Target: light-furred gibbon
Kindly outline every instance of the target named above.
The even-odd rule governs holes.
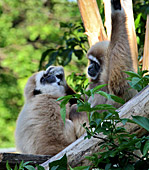
[[[15,136],[16,142],[16,149],[22,153],[31,154],[52,155],[56,154],[62,150],[71,143],[76,140],[76,134],[75,136],[74,126],[71,120],[69,120],[69,103],[66,107],[66,115],[65,126],[61,117],[60,112],[60,105],[59,107],[60,102],[55,100],[59,97],[75,93],[67,84],[65,80],[63,67],[56,66],[51,66],[45,71],[41,71],[36,73],[30,77],[27,83],[24,91],[25,99],[25,103],[23,108],[19,115],[17,120]],[[71,101],[71,105],[75,101]]]
[[[131,98],[137,93],[135,89],[130,89],[130,85],[129,84],[127,79],[126,81],[127,75],[124,71],[134,71],[133,66],[131,53],[130,46],[128,39],[127,22],[127,18],[124,10],[121,6],[120,0],[111,0],[112,14],[111,13],[112,21],[112,26],[111,41],[105,41],[99,42],[92,46],[88,51],[87,56],[89,60],[88,72],[88,76],[90,77],[92,83],[90,84],[89,89],[91,89],[101,84],[107,84],[107,86],[103,87],[102,90],[110,94],[116,95],[116,96],[120,97],[126,101],[127,101]],[[86,119],[86,115],[82,113],[78,113],[76,110],[76,105],[74,105],[71,110],[70,113],[70,119],[73,121],[76,128],[83,128],[78,124],[83,124]],[[111,100],[108,100],[104,97],[98,94],[95,94],[94,98],[90,97],[89,100],[91,107],[93,107],[99,104],[113,104],[117,108],[121,105]],[[79,136],[83,134],[79,133],[78,133]]]

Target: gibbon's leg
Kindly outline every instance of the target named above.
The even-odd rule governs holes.
[[[124,11],[122,7],[121,8],[120,0],[111,0],[112,12],[111,16],[112,18],[112,31],[110,44],[108,49],[109,67],[109,72],[108,85],[109,93],[121,97],[127,101],[128,100],[136,94],[135,90],[128,90],[129,86],[127,79],[126,81],[127,75],[122,71],[134,71],[133,66],[131,54],[130,45],[128,39],[127,22],[127,18]]]
[[[86,112],[77,112],[77,105],[75,104],[71,106],[71,109],[69,114],[69,118],[73,123],[76,137],[78,138],[85,133],[86,130],[84,130],[86,129],[81,126],[85,123],[89,124],[88,123],[88,118]]]

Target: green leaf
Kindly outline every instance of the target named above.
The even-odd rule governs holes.
[[[49,170],[52,170],[52,168],[57,168],[54,170],[67,170],[67,160],[66,153],[61,159],[54,161],[50,163],[49,164]]]
[[[8,162],[7,160],[6,165],[7,170],[12,170]]]
[[[145,117],[139,116],[131,116],[133,117],[133,121],[137,124],[139,125],[148,131],[149,131],[149,119]]]
[[[117,109],[113,106],[108,104],[101,104],[97,105],[95,107],[91,108],[91,111],[104,110],[115,110]]]
[[[100,89],[108,85],[106,84],[102,84],[104,85],[99,85],[92,89],[91,88],[91,93],[93,93],[93,94]]]
[[[131,77],[136,77],[140,78],[142,77],[138,74],[132,71],[123,71]]]
[[[63,50],[63,51],[60,56],[65,57],[65,59],[63,63],[63,66],[65,66],[71,61],[73,50],[71,49],[67,49]]]
[[[135,21],[135,29],[137,29],[140,25],[141,14],[142,16],[141,12],[140,15],[139,13]]]
[[[21,161],[20,166],[19,164],[19,168],[20,170],[23,166],[23,164],[28,164],[28,162],[24,163],[24,161]]]
[[[74,50],[75,55],[77,56],[80,61],[82,59],[84,54],[82,50]]]
[[[141,78],[135,77],[133,77],[132,80],[131,84],[132,83],[131,85],[134,86],[138,84],[141,80]]]
[[[39,68],[41,68],[42,64],[47,56],[53,51],[55,50],[53,49],[49,49],[47,50],[44,52],[43,52],[41,57],[40,62]]]
[[[14,170],[18,170],[18,166],[16,164]]]
[[[56,100],[58,101],[62,100],[66,98],[66,96],[61,96],[63,97],[60,97]]]
[[[95,93],[102,95],[100,96],[103,96],[108,99],[110,99],[110,95],[103,91],[99,91]]]
[[[58,170],[59,166],[59,165],[55,166],[54,166],[50,169],[53,170]]]
[[[25,168],[29,170],[35,170],[35,168],[34,167],[30,165],[26,165]]]
[[[52,52],[49,58],[49,63],[48,61],[47,67],[51,65],[55,62],[58,55],[58,51],[54,51],[56,52]]]
[[[64,107],[61,107],[60,112],[61,117],[65,125],[66,113],[66,106],[62,106]]]
[[[28,161],[24,163],[24,161],[22,165],[23,167],[32,162],[33,161]]]
[[[144,146],[143,151],[143,156],[144,156],[148,153],[149,149],[149,140],[147,140]]]
[[[111,99],[118,103],[123,104],[126,102],[121,98],[117,96],[113,95],[110,95]]]
[[[90,103],[85,102],[87,103],[83,104],[82,103],[78,105],[78,107],[77,111],[80,112],[85,111],[90,112],[92,110],[90,104]]]
[[[60,107],[64,107],[69,101],[72,97],[68,96],[66,96],[63,100],[60,105]]]
[[[44,167],[37,165],[36,168],[37,166],[37,170],[45,170]]]
[[[105,166],[105,170],[109,170],[111,166],[111,163],[110,163]]]

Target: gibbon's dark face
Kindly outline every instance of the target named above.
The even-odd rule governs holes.
[[[94,80],[97,79],[97,78],[99,74],[101,69],[100,64],[100,63],[94,56],[90,55],[89,54],[88,58],[90,62],[89,66],[88,67],[88,74],[90,78]]]
[[[49,94],[55,97],[65,96],[66,86],[67,86],[64,74],[64,70],[63,67],[57,66],[49,66],[46,71],[40,71],[36,76],[36,88],[34,90],[34,95],[41,94]]]
[[[43,75],[40,80],[41,84],[46,85],[44,84],[58,83],[56,84],[61,85],[62,81],[63,83],[64,75],[64,71],[62,67],[54,67],[52,66],[48,68],[47,69]]]

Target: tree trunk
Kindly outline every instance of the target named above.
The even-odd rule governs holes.
[[[145,41],[144,49],[143,60],[143,65],[142,70],[149,70],[149,13],[147,16],[146,28]]]
[[[104,141],[99,139],[93,138],[84,140],[84,136],[86,135],[84,135],[81,137],[66,148],[62,151],[50,159],[46,162],[42,164],[46,169],[47,170],[48,170],[48,164],[51,162],[61,158],[65,153],[67,153],[66,154],[68,158],[68,164],[72,167],[78,166],[81,165],[88,165],[88,161],[85,158],[85,156],[91,156],[93,152],[94,153],[98,151],[98,144]],[[149,85],[145,88],[133,98],[121,107],[118,110],[119,114],[121,118],[127,118],[131,119],[131,116],[138,116],[136,115],[142,116],[149,117]],[[140,135],[142,135],[146,133],[146,131],[135,124],[126,124],[125,128],[131,133],[137,133]],[[105,136],[101,134],[100,133],[100,137],[105,138]]]
[[[87,36],[88,36],[89,45],[91,46],[100,41],[107,40],[107,38],[103,25],[101,17],[99,13],[99,12],[96,0],[78,0],[78,4],[80,11],[82,19],[82,21],[83,21]]]
[[[110,0],[105,0],[103,1],[104,3],[104,9],[105,17],[105,21],[104,25],[106,28],[108,39],[109,41],[111,37],[111,28],[112,30],[111,25],[111,4]]]
[[[134,20],[133,13],[132,0],[122,0],[122,4],[124,9],[126,13],[126,15],[128,19],[128,33],[130,36],[129,35],[129,40],[131,48],[131,52],[133,61],[133,66],[136,72],[137,72],[138,68],[138,53],[137,42],[135,29]]]

